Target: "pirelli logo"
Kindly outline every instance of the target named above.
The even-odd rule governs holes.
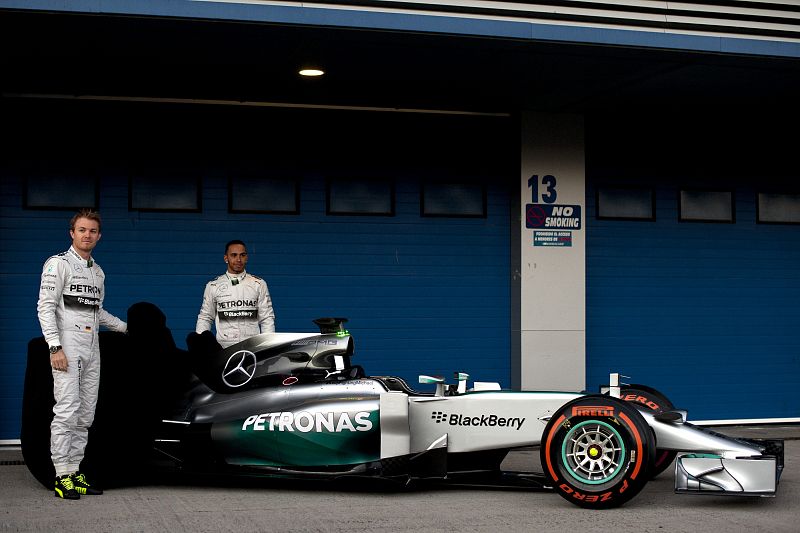
[[[613,407],[605,406],[574,406],[572,409],[572,416],[597,416],[614,417],[615,415]]]

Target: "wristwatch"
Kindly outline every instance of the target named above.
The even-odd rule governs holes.
[[[54,354],[63,349],[61,345],[54,345],[56,346],[51,346],[49,349],[50,354]]]

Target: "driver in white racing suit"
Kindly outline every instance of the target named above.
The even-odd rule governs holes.
[[[201,309],[198,315],[195,331],[199,334],[210,330],[215,323],[217,341],[224,348],[258,334],[275,331],[275,317],[267,284],[263,279],[246,272],[245,268],[248,258],[245,244],[239,240],[233,240],[226,244],[224,260],[228,267],[224,274],[211,280],[205,287]]]
[[[91,253],[100,238],[100,216],[95,212],[84,210],[75,215],[70,222],[71,247],[67,251],[51,257],[46,261],[42,273],[37,310],[42,332],[49,346],[55,402],[53,409],[54,415],[51,425],[51,456],[56,472],[55,495],[65,499],[79,499],[81,494],[102,494],[102,490],[92,486],[79,470],[88,438],[88,431],[94,419],[100,376],[99,326],[103,325],[115,331],[126,332],[127,324],[103,309],[105,272],[92,260]]]

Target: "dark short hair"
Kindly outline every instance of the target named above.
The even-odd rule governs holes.
[[[81,218],[84,218],[96,221],[98,225],[98,231],[100,231],[102,226],[100,214],[97,212],[90,209],[82,209],[74,215],[70,221],[70,231],[74,231],[77,220]]]
[[[228,242],[225,246],[225,255],[227,255],[230,246],[235,245],[241,245],[246,248],[247,248],[245,244],[242,240],[235,239]]]

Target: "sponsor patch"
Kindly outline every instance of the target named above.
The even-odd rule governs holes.
[[[223,311],[219,313],[220,320],[246,319],[254,319],[256,316],[256,311],[252,310],[241,310],[237,311]]]
[[[257,300],[253,299],[249,299],[247,300],[234,300],[219,302],[217,302],[217,309],[222,310],[231,308],[244,307],[257,307]]]
[[[99,298],[95,298],[71,295],[64,295],[63,298],[65,307],[73,309],[78,309],[88,307],[99,307],[100,303]]]
[[[447,413],[439,411],[432,411],[432,418],[436,424],[443,423],[453,426],[492,427],[507,427],[519,431],[527,418],[509,417],[502,417],[496,414],[485,414],[472,416],[455,413]]]
[[[69,292],[74,293],[87,293],[97,295],[99,295],[101,292],[99,287],[90,285],[70,284],[69,288]]]

